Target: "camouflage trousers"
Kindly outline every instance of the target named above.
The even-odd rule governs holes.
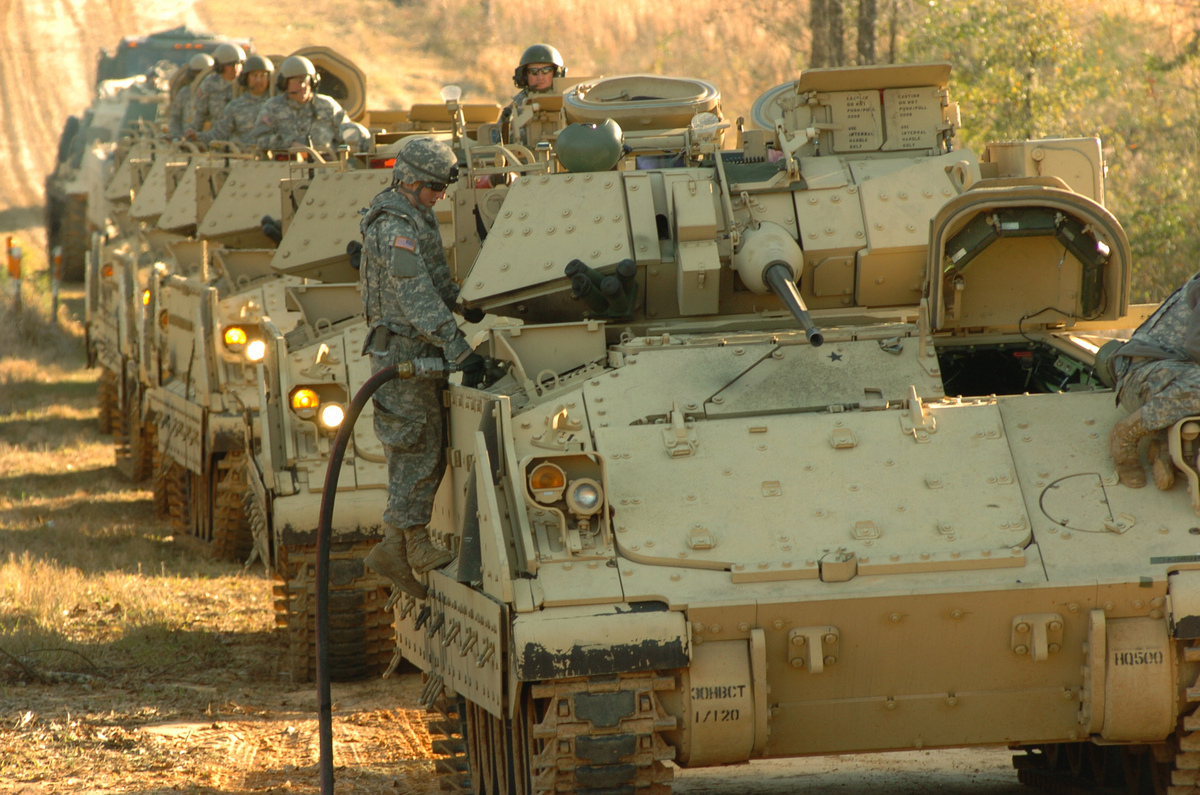
[[[1200,366],[1190,361],[1158,360],[1134,363],[1122,380],[1119,396],[1120,405],[1132,413],[1140,408],[1144,425],[1151,431],[1164,429],[1185,417],[1200,415]]]
[[[383,445],[389,472],[388,502],[382,518],[396,529],[428,524],[432,515],[434,498],[445,467],[444,452],[444,417],[442,403],[443,379],[392,379],[375,392],[373,400],[375,433]],[[419,357],[441,357],[440,349],[424,341],[395,334],[384,328],[376,328],[369,339],[368,347],[373,373],[400,362]]]

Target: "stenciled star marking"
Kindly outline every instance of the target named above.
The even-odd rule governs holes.
[[[832,351],[829,355],[829,359],[832,361],[841,361],[843,357],[841,354]]]

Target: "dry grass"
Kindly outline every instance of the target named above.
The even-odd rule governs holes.
[[[111,440],[97,433],[95,373],[84,370],[80,339],[72,322],[51,327],[37,276],[28,282],[25,312],[0,316],[0,342],[7,354],[0,362],[0,793],[183,792],[187,793],[316,792],[318,783],[315,693],[311,685],[292,686],[282,671],[283,639],[274,633],[271,585],[260,568],[247,574],[239,565],[210,561],[201,545],[176,536],[153,516],[150,492],[123,480],[115,468]],[[335,685],[335,754],[340,792],[436,792],[422,712],[414,709],[420,678],[411,673],[392,680]],[[78,295],[69,295],[67,306],[78,307]]]

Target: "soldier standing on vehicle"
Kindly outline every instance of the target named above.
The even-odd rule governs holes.
[[[361,223],[364,257],[360,272],[365,313],[370,328],[363,350],[370,355],[373,372],[414,358],[433,357],[460,364],[465,385],[476,386],[484,379],[484,359],[473,351],[452,314],[459,291],[451,279],[433,206],[457,176],[457,157],[446,144],[427,138],[411,139],[396,156],[392,185],[375,196]],[[432,544],[427,527],[432,515],[434,496],[445,466],[442,393],[445,383],[440,377],[389,381],[374,394],[374,429],[386,452],[389,474],[388,504],[384,513],[384,539],[365,557],[366,566],[392,581],[394,588],[423,599],[427,588],[413,575],[443,566],[451,560],[451,553]]]
[[[498,126],[502,133],[504,143],[516,142],[528,145],[521,134],[520,119],[520,109],[532,99],[531,95],[549,93],[553,88],[553,82],[556,77],[566,77],[567,70],[560,52],[554,46],[539,43],[529,46],[522,55],[513,76],[514,84],[522,90],[516,94],[511,102],[502,112]]]
[[[1114,354],[1113,365],[1120,405],[1133,412],[1115,425],[1110,434],[1110,449],[1121,484],[1136,488],[1145,486],[1146,476],[1139,458],[1138,445],[1144,437],[1151,435],[1150,459],[1157,488],[1168,490],[1174,485],[1174,472],[1164,436],[1167,428],[1185,417],[1200,413],[1200,275],[1196,274],[1174,293],[1136,330],[1129,341]]]
[[[313,63],[303,56],[290,56],[281,63],[276,76],[276,86],[279,93],[264,104],[250,137],[254,144],[265,149],[284,149],[294,146],[308,146],[319,149],[347,142],[347,136],[355,140],[365,129],[350,120],[338,102],[329,96],[317,93],[320,77]]]
[[[269,98],[269,89],[274,66],[270,59],[258,54],[248,58],[237,81],[246,91],[226,105],[220,116],[208,131],[198,134],[196,139],[206,144],[212,141],[228,141],[241,145],[254,145],[250,135],[265,103]]]
[[[194,134],[203,130],[206,123],[210,124],[216,121],[227,104],[233,99],[235,82],[241,72],[243,64],[246,60],[246,54],[240,46],[228,43],[223,43],[215,48],[212,55],[215,65],[213,73],[202,80],[195,93],[195,104],[191,119],[188,125],[189,138],[195,138]]]
[[[214,61],[211,56],[205,53],[198,53],[189,60],[185,73],[180,79],[180,86],[171,101],[168,112],[168,137],[173,141],[178,141],[183,138],[194,108],[192,85],[198,75],[207,69],[213,67]]]

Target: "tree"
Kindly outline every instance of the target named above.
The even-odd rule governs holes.
[[[862,65],[868,65],[876,63],[876,37],[878,17],[878,11],[877,0],[859,0],[857,27],[857,64]]]
[[[845,66],[844,11],[842,0],[811,0],[810,9],[810,26],[812,34],[812,47],[810,65],[816,67]]]
[[[845,27],[846,9],[842,0],[810,0],[810,24],[812,43],[810,65],[819,67],[844,66],[848,64]],[[855,64],[869,65],[876,63],[876,46],[878,19],[878,0],[858,0],[855,17]]]

